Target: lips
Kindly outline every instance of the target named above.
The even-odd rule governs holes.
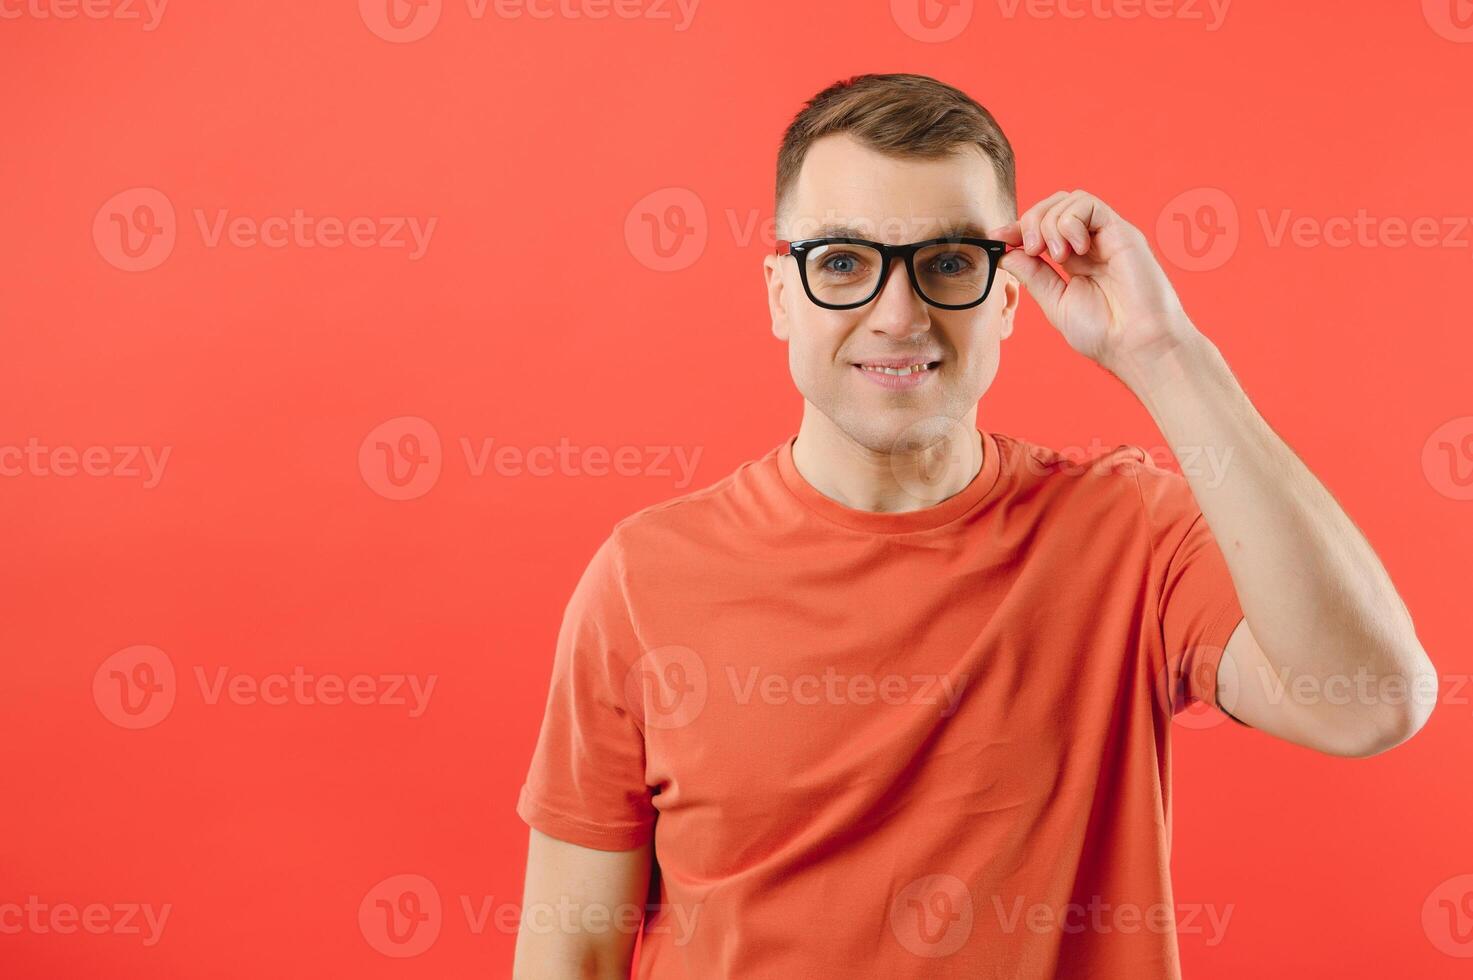
[[[930,370],[940,362],[919,361],[908,363],[881,363],[867,362],[856,365],[862,370],[882,373],[894,376],[904,376],[912,373]]]
[[[854,363],[856,370],[868,380],[890,390],[912,389],[927,382],[940,365],[940,359],[914,358],[870,360]]]
[[[917,370],[931,370],[939,366],[941,359],[939,355],[914,355],[900,358],[866,358],[852,363],[861,370],[881,372],[892,375],[904,375]]]

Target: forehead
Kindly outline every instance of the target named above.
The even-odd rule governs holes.
[[[958,147],[945,157],[927,159],[894,157],[875,151],[847,134],[834,134],[819,139],[810,147],[788,200],[784,225],[789,239],[821,236],[828,227],[845,226],[873,240],[896,244],[956,233],[976,233],[1006,222],[993,165],[976,145]]]

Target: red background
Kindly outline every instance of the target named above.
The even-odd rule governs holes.
[[[527,831],[512,809],[537,731],[560,612],[583,565],[617,518],[685,490],[673,475],[472,475],[459,444],[698,447],[700,487],[795,432],[800,406],[767,321],[761,271],[777,139],[800,103],[834,79],[865,71],[921,71],[964,88],[994,111],[1017,149],[1024,206],[1058,188],[1091,189],[1153,237],[1193,319],[1218,344],[1259,409],[1336,495],[1387,564],[1442,675],[1444,703],[1413,742],[1372,760],[1334,760],[1228,725],[1178,726],[1174,869],[1178,901],[1233,908],[1224,942],[1181,937],[1187,976],[1457,977],[1469,971],[1472,858],[1467,611],[1473,507],[1459,483],[1473,463],[1468,296],[1473,230],[1449,247],[1272,243],[1262,223],[1291,215],[1467,219],[1473,36],[1450,19],[1468,4],[1233,3],[1216,31],[1191,18],[1074,17],[990,0],[951,6],[951,39],[925,39],[912,4],[701,2],[687,31],[668,19],[474,16],[463,0],[446,0],[432,31],[411,43],[378,37],[354,3],[170,4],[154,31],[123,19],[41,17],[45,0],[4,0],[0,36],[4,110],[0,446],[170,448],[162,480],[59,474],[32,466],[1,477],[0,760],[0,903],[171,905],[161,942],[145,947],[137,935],[0,931],[0,975],[38,977],[507,977],[514,937],[492,917],[478,933],[463,911],[519,902]],[[1147,414],[1115,380],[1075,355],[1027,300],[980,424],[1054,447],[1162,446]],[[428,249],[208,246],[194,213],[437,218]],[[388,705],[207,703],[194,670],[262,677],[298,666],[315,675],[436,674],[424,715]],[[359,927],[358,906],[377,883],[402,873],[432,880],[444,905],[438,938],[416,958],[382,956]],[[159,648],[178,672],[169,716],[137,731],[115,725],[92,683],[107,657],[139,643]],[[146,272],[118,269],[91,231],[115,194],[143,186],[161,191],[176,212],[174,250]],[[375,427],[405,415],[425,420],[441,438],[440,477],[421,497],[394,501],[358,452]],[[1197,272],[1169,237],[1177,195],[1203,188],[1226,195],[1238,246]],[[669,272],[654,268],[643,213],[664,214],[672,187],[695,196],[683,217],[707,241]],[[1438,896],[1466,903],[1460,920],[1436,911]]]

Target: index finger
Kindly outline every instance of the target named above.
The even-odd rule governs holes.
[[[1022,241],[1021,223],[1015,220],[1007,224],[993,227],[987,231],[987,237],[1011,245],[1021,245]]]

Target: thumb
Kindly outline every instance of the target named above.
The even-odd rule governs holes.
[[[1018,279],[1040,306],[1048,319],[1053,322],[1067,283],[1054,268],[1040,258],[1029,255],[1021,249],[1008,250],[1000,261],[1000,267]]]

